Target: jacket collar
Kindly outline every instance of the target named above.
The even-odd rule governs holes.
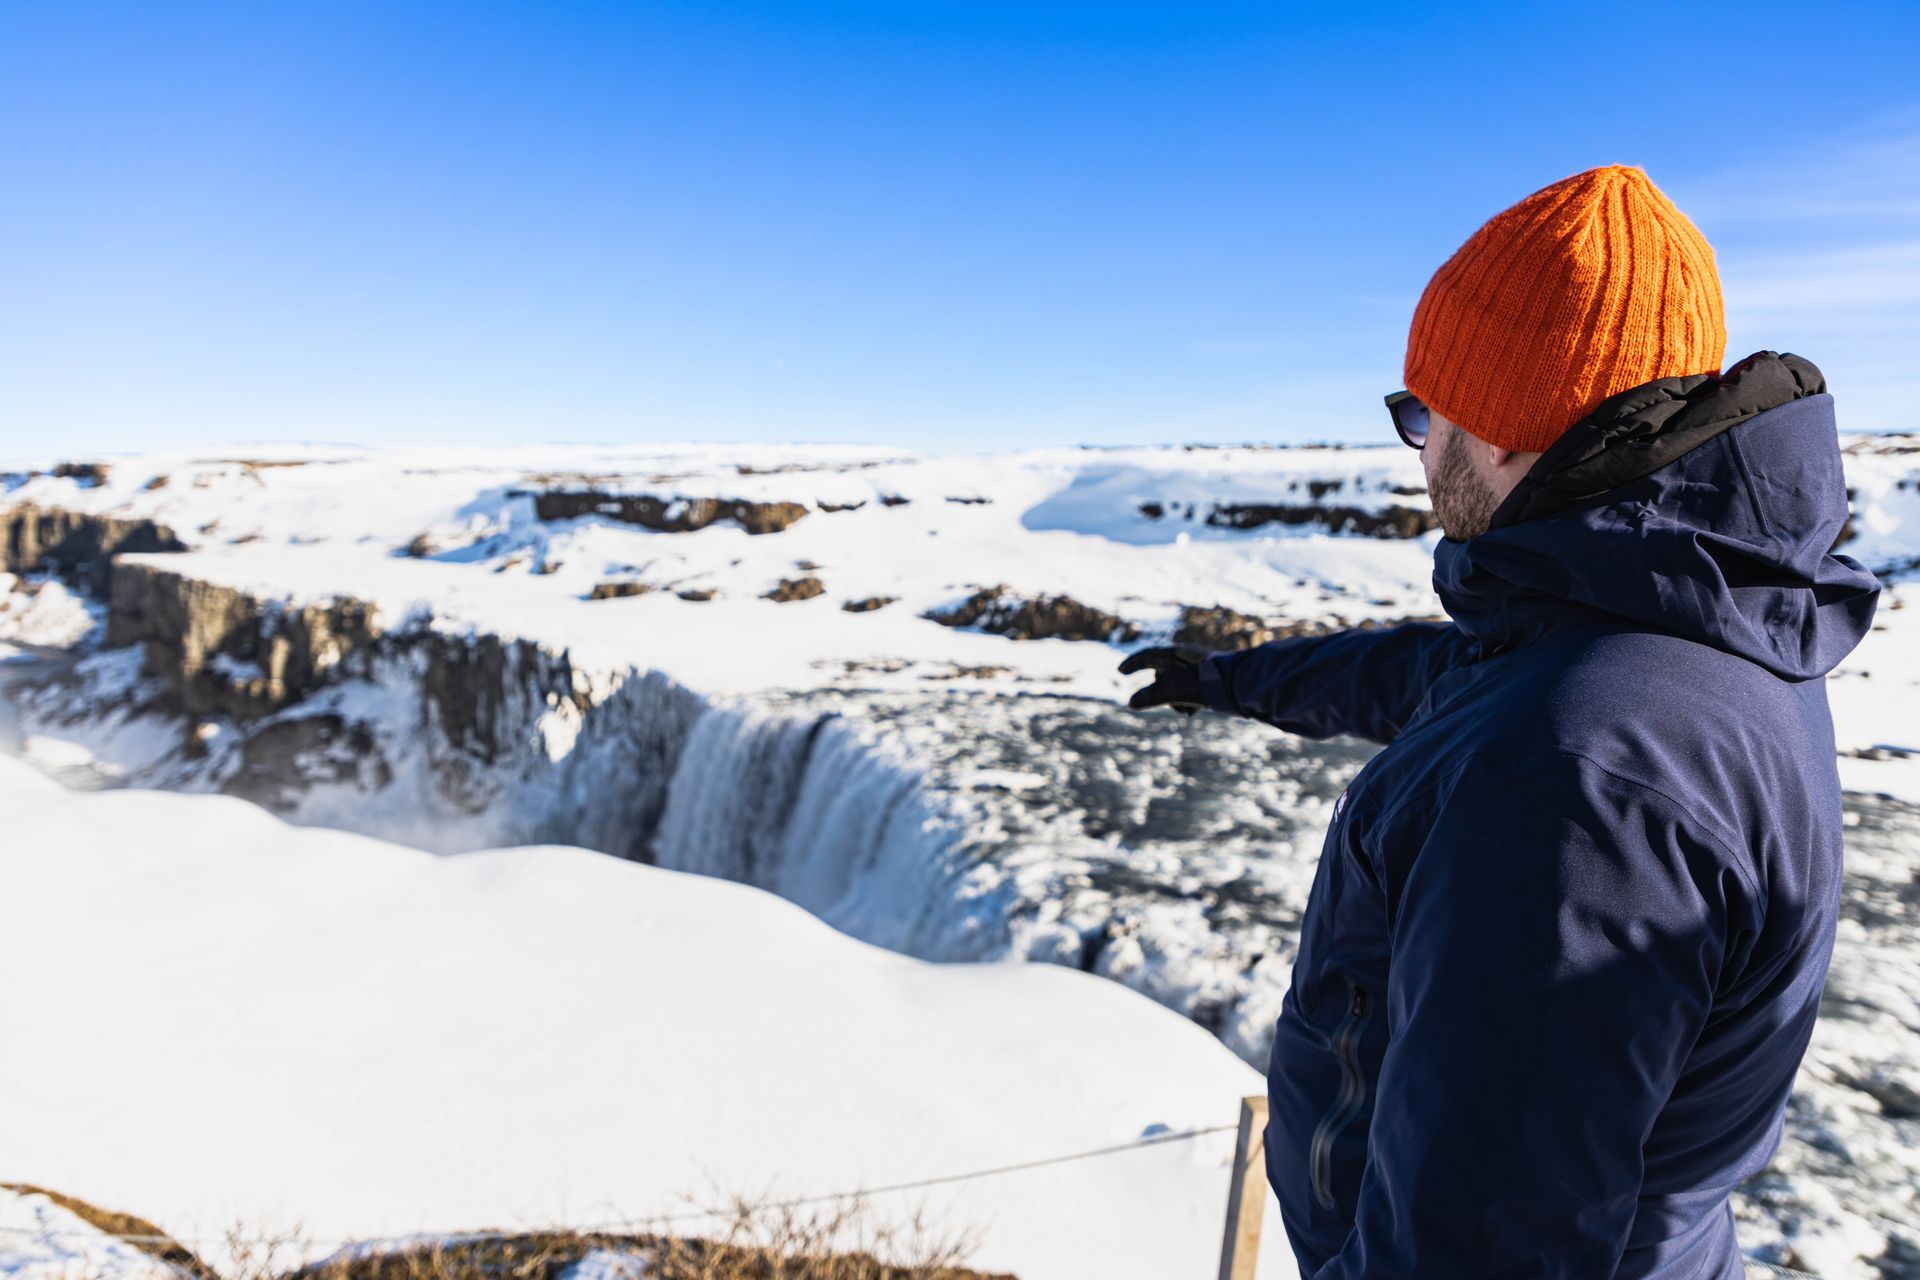
[[[1582,622],[1676,633],[1745,657],[1788,679],[1807,679],[1831,669],[1856,644],[1869,625],[1880,585],[1860,564],[1832,550],[1847,516],[1847,500],[1830,397],[1817,367],[1800,357],[1763,350],[1720,374],[1659,379],[1611,396],[1549,447],[1498,508],[1488,531],[1463,543],[1444,539],[1435,550],[1434,586],[1450,616],[1491,655]]]

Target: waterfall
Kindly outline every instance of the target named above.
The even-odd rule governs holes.
[[[843,931],[881,946],[935,959],[982,958],[1005,951],[1002,923],[968,911],[964,879],[969,862],[964,829],[930,800],[923,770],[834,711],[803,719],[746,706],[712,706],[694,723],[668,789],[665,812],[652,844],[653,858],[662,866],[744,881],[786,897]]]

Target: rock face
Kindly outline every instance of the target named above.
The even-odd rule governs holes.
[[[1329,624],[1316,621],[1269,621],[1222,607],[1185,606],[1181,609],[1180,620],[1171,638],[1173,645],[1192,645],[1212,651],[1247,649],[1280,638],[1298,635],[1318,634],[1331,629]]]
[[[109,464],[98,462],[60,462],[53,468],[51,475],[57,478],[73,479],[84,487],[96,487],[106,482],[109,477],[111,469]]]
[[[1382,620],[1365,620],[1349,624],[1336,619],[1268,620],[1222,607],[1183,606],[1178,624],[1169,641],[1176,646],[1187,645],[1210,651],[1246,649],[1275,640],[1305,635],[1317,635],[1345,629],[1361,630],[1399,625],[1405,622],[1447,621],[1445,615],[1418,615]]]
[[[1352,533],[1381,538],[1414,538],[1439,526],[1431,510],[1395,505],[1376,510],[1347,506],[1308,504],[1217,504],[1207,514],[1205,521],[1208,525],[1238,529],[1250,529],[1273,523],[1288,525],[1322,524],[1335,533]]]
[[[5,524],[5,570],[18,575],[49,570],[101,596],[108,591],[112,558],[123,553],[179,552],[188,549],[171,530],[148,519],[130,519],[21,504],[0,515]]]
[[[1026,599],[1012,596],[1004,583],[977,591],[952,609],[927,611],[923,616],[951,627],[977,626],[982,630],[1019,639],[1061,639],[1129,642],[1137,638],[1140,630],[1127,620],[1061,595]]]
[[[370,606],[351,600],[293,607],[262,601],[242,591],[147,565],[115,564],[111,567],[106,646],[141,645],[146,673],[162,682],[177,710],[193,716],[223,715],[245,720],[273,714],[331,681],[352,659],[365,657],[381,634]]]
[[[336,714],[319,714],[269,721],[243,739],[235,768],[222,785],[223,791],[281,813],[296,807],[304,791],[317,784],[355,783],[369,792],[391,784],[392,768],[380,752],[371,729]]]
[[[853,600],[844,601],[841,606],[844,611],[853,612],[862,612],[875,610],[896,601],[898,597],[888,596],[874,596]]]
[[[823,594],[825,590],[824,584],[818,577],[805,576],[799,578],[781,579],[775,587],[762,594],[762,598],[770,599],[779,602],[789,602],[807,599]]]
[[[627,580],[611,580],[598,583],[592,588],[588,598],[592,601],[622,598],[645,594],[654,589],[651,585],[643,582]]]
[[[371,679],[381,666],[406,666],[419,691],[421,716],[455,752],[481,764],[491,764],[521,741],[519,725],[564,702],[577,711],[586,707],[567,655],[549,653],[528,641],[440,632],[422,624],[391,632],[382,627],[372,606],[352,598],[297,605],[259,599],[238,589],[143,565],[114,565],[105,646],[141,646],[143,673],[160,684],[162,709],[197,718],[226,717],[246,728],[347,679]],[[259,788],[272,762],[315,745],[307,728],[269,736],[242,768]]]
[[[642,494],[617,494],[590,490],[548,490],[531,493],[537,518],[547,522],[596,515],[664,532],[695,531],[721,520],[731,520],[751,534],[773,533],[784,529],[809,513],[807,506],[791,502],[761,502],[738,499],[673,497],[666,498]]]
[[[1412,538],[1439,526],[1430,510],[1399,505],[1376,509],[1319,503],[1318,499],[1341,490],[1343,480],[1308,481],[1308,492],[1315,501],[1307,503],[1214,504],[1205,512],[1203,523],[1217,527],[1252,529],[1275,523],[1295,526],[1319,524],[1336,533],[1350,533],[1382,538]],[[1195,505],[1142,501],[1136,508],[1142,516],[1156,521],[1173,513],[1191,521],[1196,514]],[[1391,490],[1397,496],[1414,496],[1425,493],[1425,489],[1397,485]]]

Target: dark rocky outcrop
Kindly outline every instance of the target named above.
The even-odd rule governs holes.
[[[644,582],[631,580],[612,580],[598,583],[591,589],[588,597],[589,601],[598,601],[636,596],[648,593],[654,589],[652,585]]]
[[[111,568],[106,647],[143,646],[145,672],[161,681],[174,708],[191,716],[223,715],[242,720],[272,714],[332,680],[352,659],[366,654],[381,634],[372,607],[352,599],[297,606],[261,600],[241,590],[146,565],[120,563]]]
[[[1272,640],[1296,635],[1317,634],[1333,629],[1330,623],[1310,620],[1269,621],[1219,606],[1210,607],[1182,606],[1178,625],[1170,638],[1173,645],[1192,645],[1215,651],[1251,648]]]
[[[1336,533],[1349,533],[1382,538],[1413,538],[1438,526],[1430,510],[1394,504],[1380,509],[1366,509],[1349,505],[1328,505],[1316,501],[1301,503],[1214,504],[1205,512],[1204,523],[1217,527],[1252,529],[1275,523],[1293,526],[1319,524]],[[1173,512],[1192,520],[1195,514],[1194,505],[1147,500],[1136,505],[1140,515],[1156,521]],[[1344,480],[1308,480],[1308,492],[1316,500],[1341,491]],[[1396,485],[1391,492],[1399,496],[1424,495],[1425,489]]]
[[[642,494],[616,494],[591,489],[587,490],[548,490],[531,493],[537,518],[543,521],[555,521],[595,515],[664,532],[691,532],[722,520],[731,520],[753,535],[782,531],[809,513],[809,507],[793,502],[764,502],[725,498],[664,497]]]
[[[775,587],[762,594],[762,598],[770,599],[779,602],[789,602],[807,599],[823,594],[826,588],[818,577],[805,576],[799,578],[781,579]]]
[[[717,595],[716,590],[712,588],[684,588],[676,591],[676,595],[683,600],[698,602],[710,601]]]
[[[124,553],[182,552],[188,548],[170,529],[149,519],[136,519],[20,504],[0,514],[5,530],[5,570],[17,574],[50,571],[101,596],[107,593],[112,559]]]
[[[862,612],[875,610],[896,601],[898,597],[888,596],[874,596],[853,600],[843,601],[841,607],[844,611],[853,612]]]
[[[111,469],[108,464],[97,462],[60,462],[49,473],[55,478],[72,479],[84,487],[96,487],[106,482],[109,477]]]
[[[120,563],[113,567],[105,646],[141,646],[144,674],[161,687],[156,709],[198,718],[225,717],[247,727],[346,679],[369,677],[379,663],[405,663],[415,668],[423,716],[453,750],[484,764],[516,746],[516,729],[544,708],[567,702],[584,709],[568,655],[551,653],[528,641],[439,631],[419,620],[398,631],[384,629],[372,604],[349,598],[302,604],[258,598],[242,590],[147,565]],[[271,739],[262,751],[278,751]]]
[[[1396,626],[1406,622],[1446,621],[1445,615],[1413,615],[1388,619],[1366,620],[1350,623],[1338,615],[1323,619],[1264,619],[1220,606],[1183,606],[1170,643],[1214,651],[1246,649],[1275,640],[1305,635],[1318,635],[1341,630]]]
[[[356,783],[369,792],[391,784],[393,770],[380,751],[370,728],[331,713],[270,719],[243,738],[234,770],[222,783],[223,791],[281,813],[293,809],[307,790],[317,785]]]
[[[971,627],[1017,639],[1059,639],[1129,642],[1138,638],[1139,628],[1118,616],[1089,606],[1064,595],[1029,598],[1014,597],[1004,584],[979,590],[951,609],[929,611],[921,615],[949,627]]]
[[[1395,505],[1375,510],[1336,505],[1255,503],[1251,504],[1216,504],[1204,518],[1208,525],[1246,530],[1274,523],[1295,526],[1321,523],[1334,533],[1353,533],[1371,537],[1400,539],[1416,537],[1438,527],[1432,510]]]

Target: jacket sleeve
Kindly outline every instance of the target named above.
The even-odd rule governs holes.
[[[1435,804],[1408,818],[1399,842],[1411,854],[1367,856],[1384,883],[1393,948],[1386,991],[1388,1030],[1354,1226],[1341,1251],[1315,1273],[1315,1280],[1482,1277],[1540,1280],[1611,1275],[1628,1239],[1642,1182],[1642,1147],[1707,1017],[1720,976],[1729,916],[1753,923],[1757,900],[1743,862],[1666,797],[1563,751],[1469,756]],[[1401,822],[1389,817],[1380,828],[1382,848]]]
[[[1247,649],[1209,655],[1197,664],[1202,699],[1215,711],[1253,718],[1310,739],[1349,734],[1384,743],[1392,739],[1421,702],[1432,682],[1445,670],[1470,660],[1478,644],[1452,624],[1415,622],[1389,628],[1355,629],[1319,636],[1289,637]]]

